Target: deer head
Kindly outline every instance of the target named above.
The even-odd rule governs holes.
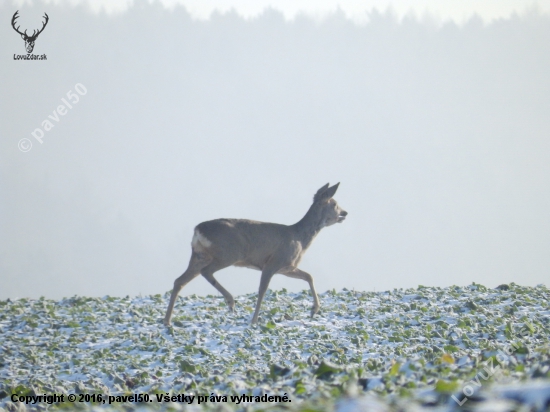
[[[324,227],[332,225],[336,223],[342,223],[345,219],[348,213],[339,206],[333,198],[340,183],[338,183],[330,188],[328,182],[326,185],[320,188],[314,196],[313,203],[310,209],[309,214],[314,217],[317,222],[319,230]]]
[[[27,35],[27,29],[25,32],[21,32],[19,29],[20,26],[16,27],[16,20],[19,16],[18,15],[18,11],[16,11],[12,19],[12,26],[17,33],[19,33],[25,42],[25,45],[27,53],[32,53],[36,39],[40,33],[44,30],[49,20],[48,14],[44,13],[45,23],[44,21],[42,27],[39,31],[34,30],[31,36]]]

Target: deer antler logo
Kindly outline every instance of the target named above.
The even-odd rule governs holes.
[[[16,27],[15,28],[16,20],[18,17],[18,11],[16,11],[13,16],[12,21],[12,26],[17,33],[19,33],[25,42],[25,46],[28,54],[32,53],[34,48],[35,42],[39,34],[43,31],[47,24],[49,20],[48,14],[44,13],[45,23],[44,21],[42,27],[39,31],[34,30],[32,35],[30,36],[27,35],[27,29],[25,32],[21,32],[19,29],[20,26]]]

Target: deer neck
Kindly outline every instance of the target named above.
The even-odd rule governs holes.
[[[293,225],[296,232],[299,240],[302,244],[303,250],[307,249],[311,243],[324,226],[323,224],[324,220],[322,215],[319,213],[318,209],[314,207],[316,205],[312,205],[304,217],[300,221]]]

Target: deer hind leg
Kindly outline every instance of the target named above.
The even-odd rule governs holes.
[[[205,267],[212,261],[212,257],[203,253],[194,252],[193,250],[187,270],[179,277],[175,280],[169,303],[165,317],[164,322],[166,326],[170,325],[172,313],[177,297],[182,288],[193,279],[200,274],[201,269]]]
[[[233,312],[235,304],[233,296],[215,279],[213,275],[215,272],[228,266],[215,261],[212,262],[201,270],[201,273],[204,278],[222,294],[227,304],[230,311]]]
[[[282,274],[289,277],[294,278],[305,280],[309,284],[312,296],[313,296],[313,305],[311,311],[311,318],[318,312],[320,308],[320,304],[318,296],[316,292],[312,275],[308,273],[297,268],[293,268],[292,270],[286,270],[283,272],[279,272]]]

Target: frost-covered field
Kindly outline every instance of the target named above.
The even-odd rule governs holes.
[[[180,298],[175,309],[174,328],[166,328],[160,323],[167,305],[168,294],[133,298],[98,298],[76,297],[55,301],[48,299],[0,301],[0,409],[14,410],[24,404],[11,402],[12,397],[48,394],[101,394],[105,397],[147,393],[154,401],[146,404],[113,403],[110,407],[118,409],[139,408],[186,410],[210,409],[331,410],[448,410],[481,408],[492,411],[547,410],[550,400],[550,292],[545,286],[523,287],[511,284],[493,290],[477,285],[443,288],[423,287],[385,292],[331,291],[321,294],[322,310],[313,320],[308,317],[312,301],[309,293],[268,292],[262,308],[260,324],[254,327],[248,325],[257,295],[237,297],[236,312],[229,313],[222,298],[217,296]],[[291,402],[280,403],[253,402],[236,404],[243,394],[287,396]],[[98,404],[66,403],[60,404],[37,403],[26,408],[97,408]],[[195,396],[194,403],[156,402],[156,394]],[[198,395],[209,399],[198,406]]]

